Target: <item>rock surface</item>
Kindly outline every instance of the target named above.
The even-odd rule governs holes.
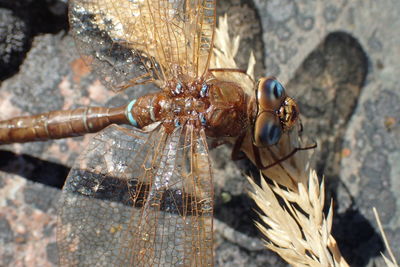
[[[383,266],[378,252],[385,250],[372,213],[372,206],[377,208],[395,254],[400,261],[400,166],[400,125],[400,90],[397,80],[400,73],[400,34],[400,5],[397,0],[316,1],[306,0],[235,0],[218,2],[219,14],[227,13],[231,33],[243,36],[237,60],[242,68],[246,67],[249,51],[254,49],[257,61],[256,75],[275,75],[284,83],[290,95],[299,100],[305,135],[310,136],[319,143],[315,155],[315,165],[318,172],[325,175],[328,186],[328,196],[335,199],[334,235],[344,256],[352,266]],[[18,40],[33,40],[25,52],[20,49],[23,45],[19,42],[0,45],[12,45],[9,51],[22,51],[10,62],[19,66],[5,76],[0,89],[0,119],[55,110],[91,105],[116,105],[127,101],[127,95],[139,96],[146,92],[146,87],[117,96],[105,89],[87,69],[75,51],[73,40],[66,32],[67,26],[64,1],[37,1],[15,1],[14,5],[0,0],[0,7],[13,14],[16,28],[7,32],[19,31]],[[56,266],[58,261],[55,241],[56,206],[60,188],[73,162],[91,136],[78,138],[26,144],[1,146],[0,155],[0,266]],[[230,160],[230,147],[220,147],[213,151],[216,197],[215,218],[216,224],[215,253],[217,266],[287,266],[278,256],[263,249],[260,236],[252,223],[254,205],[246,194],[247,183],[242,173],[254,169],[246,160],[236,163]],[[46,11],[17,12],[22,8],[34,3]],[[29,32],[21,28],[27,21],[31,22]],[[46,22],[43,12],[51,15]],[[4,70],[9,59],[0,68]],[[18,63],[22,55],[23,63]]]

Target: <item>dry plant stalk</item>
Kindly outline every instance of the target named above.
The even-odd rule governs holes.
[[[266,247],[276,252],[285,260],[294,266],[349,266],[341,255],[335,240],[331,235],[332,219],[332,202],[326,218],[323,213],[324,197],[324,182],[320,185],[315,171],[308,171],[308,161],[309,157],[307,151],[297,153],[293,156],[271,168],[261,172],[272,179],[273,184],[269,186],[264,179],[260,187],[249,178],[253,190],[250,194],[262,211],[260,217],[263,223],[255,223],[261,232],[270,240],[266,242]],[[234,59],[239,47],[239,36],[233,40],[229,39],[227,17],[220,18],[215,41],[214,57],[212,63],[212,68],[238,68]],[[268,164],[289,154],[294,148],[299,146],[298,132],[294,131],[283,135],[278,145],[266,148],[261,151],[262,162]],[[254,95],[254,82],[253,71],[255,63],[254,57],[251,53],[247,72],[253,79],[237,73],[223,72],[214,74],[221,79],[227,79],[239,83],[248,95]],[[251,132],[247,132],[242,148],[250,160],[255,161],[252,143]],[[279,203],[277,196],[283,200],[284,206]]]
[[[262,178],[261,187],[257,185],[249,178],[250,183],[253,191],[249,193],[261,210],[260,216],[262,223],[256,222],[256,225],[259,229],[269,240],[265,242],[266,247],[277,253],[286,261],[294,266],[349,266],[341,255],[336,242],[331,234],[332,220],[333,216],[332,209],[332,201],[326,219],[323,213],[324,197],[324,181],[320,185],[315,171],[310,171],[308,184],[298,183],[298,191],[293,191],[289,189],[284,189],[273,180],[273,184],[269,184]],[[284,205],[278,201],[278,197],[283,200]]]
[[[373,212],[375,217],[384,242],[385,244],[386,250],[388,251],[390,258],[390,259],[386,257],[382,252],[381,254],[383,259],[387,265],[389,267],[399,267],[399,266],[395,258],[388,241],[382,225],[377,211],[375,207],[373,207]]]

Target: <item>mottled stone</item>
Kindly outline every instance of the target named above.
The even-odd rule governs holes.
[[[3,80],[10,75],[16,72],[23,59],[28,46],[29,40],[29,26],[22,19],[17,16],[10,10],[4,8],[0,8],[0,80]]]
[[[326,22],[331,23],[337,20],[339,14],[338,14],[340,10],[335,6],[333,5],[329,5],[325,8],[324,13],[324,17],[326,21]]]
[[[277,0],[270,0],[272,1],[267,1],[266,7],[268,13],[271,17],[273,21],[278,22],[283,22],[288,20],[294,16],[296,12],[296,10],[295,1],[289,0],[281,0],[283,1]]]
[[[293,0],[263,0],[233,1],[218,1],[221,15],[227,11],[231,35],[242,34],[242,40],[237,59],[241,68],[245,68],[251,49],[256,53],[256,75],[275,75],[285,84],[289,94],[299,100],[305,135],[318,142],[316,167],[320,174],[325,174],[329,190],[326,196],[335,198],[334,233],[341,250],[352,266],[371,265],[381,266],[379,253],[383,247],[371,210],[373,206],[377,207],[395,254],[399,260],[400,251],[399,170],[400,126],[399,85],[398,81],[400,54],[398,49],[400,22],[398,18],[400,7],[397,1],[357,0],[353,1]],[[130,96],[138,96],[154,88],[143,86],[116,96],[100,84],[95,75],[86,70],[75,50],[72,38],[63,31],[67,22],[65,14],[65,1],[46,0],[40,1],[0,1],[8,9],[24,7],[23,21],[32,21],[33,42],[23,62],[18,64],[19,70],[0,85],[0,119],[26,114],[91,105],[107,105],[114,106],[127,102]],[[7,247],[0,246],[0,261],[8,265],[24,264],[28,266],[53,266],[58,263],[54,236],[55,226],[55,204],[58,194],[42,185],[30,183],[14,174],[46,184],[61,187],[66,174],[81,150],[90,141],[88,137],[1,147],[0,169],[5,172],[0,179],[0,190],[8,194],[0,194],[0,242],[7,242]],[[222,224],[216,223],[216,265],[221,266],[287,266],[277,256],[264,250],[254,239],[260,240],[253,223],[253,204],[246,195],[246,183],[240,171],[251,172],[249,162],[240,163],[241,171],[230,159],[230,148],[214,151],[216,199],[216,220]],[[47,16],[26,7],[32,3],[36,4],[52,16]],[[48,17],[47,23],[38,23]],[[18,192],[14,197],[9,192]]]
[[[8,243],[14,240],[14,233],[13,233],[9,222],[6,218],[5,216],[4,216],[0,218],[0,241],[3,246]]]
[[[40,193],[35,197],[40,198],[44,201],[57,198],[59,191],[53,188],[49,188],[41,184],[35,184],[20,177],[0,172],[0,179],[6,185],[0,191],[0,262],[8,266],[12,265],[23,266],[44,266],[49,267],[58,265],[58,260],[53,258],[58,256],[55,254],[49,257],[54,259],[49,261],[47,245],[55,242],[56,206],[56,201],[51,202],[45,211],[36,208],[34,203],[26,202],[26,187],[34,188]],[[48,231],[49,227],[53,230]]]

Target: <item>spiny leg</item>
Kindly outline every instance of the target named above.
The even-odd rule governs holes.
[[[316,148],[317,147],[317,143],[313,143],[315,144],[305,147],[297,147],[293,149],[290,153],[283,157],[279,159],[277,159],[269,148],[268,149],[271,153],[272,157],[276,161],[272,163],[264,166],[262,163],[260,154],[259,149],[258,147],[253,144],[253,150],[255,159],[256,167],[261,170],[265,170],[275,166],[279,164],[293,156],[293,155],[299,151],[307,150]]]
[[[237,138],[231,153],[231,159],[235,161],[237,160],[241,160],[246,158],[246,157],[242,151],[241,152],[241,147],[243,143],[245,137],[245,133],[244,135],[242,135]]]

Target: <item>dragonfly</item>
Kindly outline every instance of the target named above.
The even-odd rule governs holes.
[[[240,151],[245,138],[250,134],[257,167],[264,170],[272,165],[263,165],[259,153],[260,149],[276,145],[284,134],[290,131],[298,121],[299,109],[294,99],[290,98],[282,84],[273,77],[263,77],[254,84],[254,95],[246,94],[240,84],[225,79],[218,73],[234,73],[251,81],[244,70],[223,68],[215,69],[210,67],[216,23],[216,0],[73,0],[68,4],[71,29],[81,56],[99,76],[105,85],[117,92],[148,83],[154,84],[160,90],[132,100],[126,105],[112,108],[88,107],[14,118],[0,122],[0,144],[46,140],[77,136],[89,133],[97,133],[72,167],[63,188],[58,219],[57,234],[60,262],[61,266],[213,266],[213,179],[208,140],[235,140],[233,155]]]

